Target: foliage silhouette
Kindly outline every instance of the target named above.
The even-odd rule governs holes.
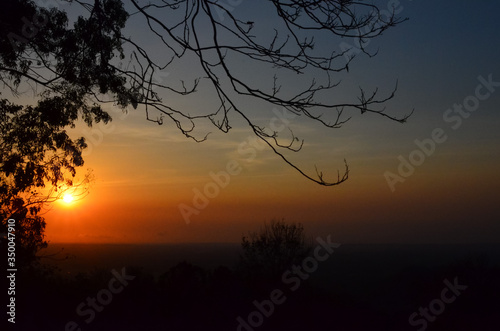
[[[249,235],[242,238],[242,246],[243,252],[240,257],[239,270],[245,278],[259,286],[271,282],[275,282],[281,279],[281,275],[293,264],[300,264],[303,259],[309,254],[311,248],[306,239],[303,226],[299,223],[294,223],[288,224],[283,220],[279,221],[273,220],[269,223],[265,223],[259,232],[251,232]]]
[[[16,239],[18,246],[18,263],[32,263],[36,258],[36,252],[48,244],[44,241],[45,220],[40,213],[44,205],[50,204],[59,198],[65,188],[81,185],[84,193],[91,178],[90,173],[79,183],[75,183],[76,168],[83,165],[82,150],[87,146],[83,138],[71,139],[64,128],[74,126],[79,117],[89,126],[101,122],[107,123],[112,119],[99,103],[89,98],[96,93],[113,94],[118,105],[124,108],[129,105],[136,105],[136,97],[132,90],[125,88],[125,81],[107,64],[121,50],[120,31],[124,26],[127,15],[120,2],[112,1],[96,2],[91,16],[87,19],[79,17],[69,30],[67,13],[55,8],[48,9],[30,0],[9,0],[4,3],[0,16],[0,81],[17,97],[24,86],[31,86],[38,100],[38,104],[31,106],[18,105],[4,98],[0,100],[1,153],[0,158],[0,183],[1,223],[0,228],[4,233],[8,218],[16,219]],[[43,92],[36,92],[40,86]]]
[[[38,103],[35,107],[15,105],[4,99],[0,99],[0,215],[1,221],[0,232],[6,232],[8,219],[14,219],[17,250],[17,262],[22,265],[31,263],[35,258],[36,252],[47,245],[44,239],[45,219],[41,216],[42,208],[60,198],[64,192],[80,186],[82,190],[79,194],[84,193],[91,178],[89,173],[81,183],[74,182],[77,167],[83,165],[82,150],[86,145],[83,139],[71,139],[64,129],[66,124],[53,116],[54,113],[46,110],[60,110],[64,107],[58,99],[46,99]]]

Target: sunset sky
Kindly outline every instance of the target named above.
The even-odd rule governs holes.
[[[291,155],[291,160],[313,175],[316,164],[326,178],[335,180],[345,157],[350,169],[349,179],[339,186],[322,187],[306,179],[266,148],[251,148],[252,134],[237,115],[230,115],[232,129],[227,135],[207,126],[200,126],[200,132],[213,131],[206,142],[198,143],[186,138],[168,120],[162,126],[146,121],[144,110],[131,110],[126,114],[109,106],[114,121],[106,126],[78,127],[71,133],[86,137],[89,144],[81,174],[90,167],[96,179],[87,198],[71,203],[57,202],[47,214],[47,239],[51,242],[117,242],[122,243],[167,242],[240,242],[242,234],[256,230],[265,222],[274,218],[303,223],[309,236],[330,235],[339,243],[384,243],[499,242],[500,234],[498,190],[500,181],[500,41],[498,25],[499,1],[459,1],[401,0],[398,7],[409,20],[390,30],[369,45],[368,51],[380,50],[375,58],[360,55],[352,64],[342,86],[330,97],[337,98],[357,93],[359,84],[370,90],[378,85],[381,94],[390,93],[397,79],[398,89],[395,98],[388,103],[388,113],[400,115],[416,110],[405,125],[375,115],[354,113],[352,120],[339,129],[327,129],[298,117],[287,119],[298,137],[305,139],[303,151]],[[268,123],[275,117],[275,123],[280,124],[279,109],[256,105],[252,115]],[[166,70],[157,79],[166,81],[193,74],[181,66]],[[203,90],[189,99],[190,107],[205,107],[207,102]],[[234,9],[234,13],[259,14],[244,2]],[[179,206],[189,206],[196,210],[187,223]],[[342,40],[321,41],[339,52]],[[411,158],[417,164],[412,171],[400,163]],[[131,19],[129,30],[139,27],[141,23]],[[211,196],[200,200],[198,192],[205,191]],[[207,206],[195,208],[193,199]],[[420,142],[426,151],[420,152],[416,140]],[[251,65],[241,69],[253,73]],[[389,173],[400,176],[396,181]],[[146,44],[155,42],[144,38]]]

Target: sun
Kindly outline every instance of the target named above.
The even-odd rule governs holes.
[[[64,195],[62,199],[64,202],[69,204],[70,203],[74,201],[74,197],[70,194],[69,195],[68,193]]]

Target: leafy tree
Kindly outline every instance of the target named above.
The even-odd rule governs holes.
[[[62,100],[48,99],[39,102],[36,107],[15,105],[4,99],[0,99],[0,215],[1,221],[0,232],[6,232],[8,219],[14,218],[18,262],[24,264],[32,262],[37,251],[47,245],[44,239],[45,220],[41,215],[43,206],[56,200],[66,191],[82,185],[86,185],[91,176],[87,176],[82,183],[75,183],[76,167],[83,166],[82,149],[86,146],[83,138],[72,140],[64,129],[64,124],[59,122],[48,109],[60,109]]]
[[[303,259],[308,255],[310,248],[306,240],[302,224],[298,223],[287,224],[284,220],[278,221],[274,220],[269,223],[265,223],[259,232],[252,232],[247,236],[243,236],[242,241],[242,246],[243,252],[240,258],[240,270],[248,278],[253,281],[274,281],[280,277],[292,264],[300,264]]]
[[[17,96],[24,85],[43,88],[36,105],[21,106],[4,98],[0,100],[0,200],[1,232],[5,232],[8,219],[16,219],[16,238],[18,262],[28,264],[34,260],[36,252],[47,245],[44,239],[45,220],[40,213],[43,206],[58,199],[65,188],[83,185],[84,191],[90,179],[88,174],[81,183],[74,183],[76,168],[83,165],[82,151],[86,146],[84,138],[71,139],[64,128],[74,126],[79,117],[89,126],[102,121],[106,123],[112,119],[92,97],[99,93],[113,95],[120,107],[136,104],[134,91],[125,87],[125,80],[117,74],[109,64],[109,60],[121,51],[120,30],[124,25],[127,15],[119,1],[97,1],[89,18],[78,17],[70,30],[67,13],[54,8],[46,9],[28,0],[10,0],[3,3],[4,8],[0,14],[0,79],[13,95]]]

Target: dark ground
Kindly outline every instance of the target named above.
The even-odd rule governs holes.
[[[236,250],[230,253],[230,246],[213,248],[213,260],[209,257],[208,248],[199,246],[183,256],[197,260],[174,264],[172,259],[166,262],[147,260],[155,266],[135,267],[133,263],[105,268],[101,265],[91,272],[79,273],[44,274],[39,271],[18,272],[16,300],[17,304],[15,330],[89,330],[380,330],[457,330],[500,331],[499,313],[500,309],[500,245],[342,245],[313,271],[305,274],[308,278],[299,282],[264,279],[249,279],[243,275],[230,262],[216,268],[214,261],[230,261],[230,256],[237,256],[237,247],[233,245]],[[117,275],[111,272],[112,268],[130,278],[124,286],[113,280]],[[415,315],[412,326],[409,321],[410,315],[419,312],[420,307],[429,309],[428,317]],[[157,257],[161,250],[175,250],[175,246],[149,248]],[[443,303],[442,291],[454,282],[458,295],[454,295],[452,290],[446,290]],[[93,309],[86,298],[100,297],[101,303],[97,300]],[[278,300],[272,293],[282,293]],[[129,251],[130,262],[136,262]],[[154,272],[163,268],[164,272],[158,274]],[[105,261],[111,266],[112,257]],[[262,306],[259,313],[255,303]],[[273,298],[278,302],[269,306]]]

